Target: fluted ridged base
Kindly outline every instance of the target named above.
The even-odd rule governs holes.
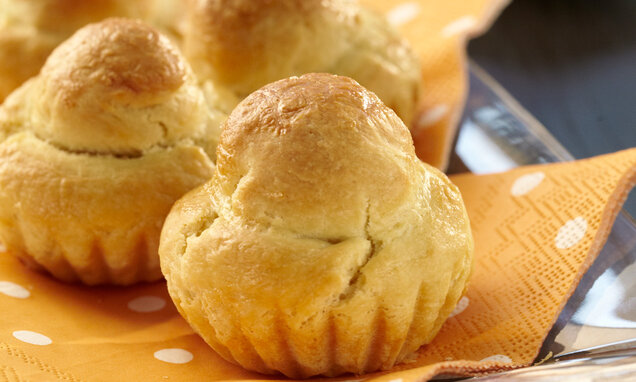
[[[36,271],[48,274],[61,281],[69,283],[79,283],[87,285],[129,285],[141,282],[147,282],[159,280],[163,277],[160,270],[156,248],[158,244],[149,242],[145,235],[140,235],[134,239],[136,244],[130,245],[130,251],[114,253],[112,249],[106,248],[95,238],[85,253],[78,253],[60,243],[51,242],[41,247],[52,249],[48,251],[39,250],[33,251],[27,251],[28,246],[24,245],[25,236],[16,232],[11,232],[7,235],[6,230],[2,230],[3,239],[6,243],[6,251],[15,256],[27,267]]]
[[[362,374],[383,370],[388,370],[405,359],[405,355],[409,355],[424,343],[421,339],[406,337],[415,335],[421,337],[421,333],[409,330],[409,326],[397,327],[403,323],[388,318],[383,309],[379,308],[365,319],[369,330],[365,333],[354,333],[331,313],[317,326],[322,326],[323,333],[314,332],[312,337],[293,329],[280,318],[272,319],[269,335],[259,338],[251,328],[237,326],[233,328],[231,337],[223,342],[216,336],[210,336],[209,326],[202,331],[198,330],[196,322],[190,322],[199,333],[206,332],[203,336],[207,343],[225,359],[244,368],[266,374],[277,374],[281,373],[290,378],[306,378],[318,375],[331,377],[347,373]],[[413,347],[415,342],[419,344],[411,350],[404,347]],[[302,342],[308,338],[309,342]]]

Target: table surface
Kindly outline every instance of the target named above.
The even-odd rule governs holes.
[[[584,158],[629,148],[636,147],[636,0],[608,0],[600,1],[578,0],[514,0],[503,12],[490,31],[470,43],[468,49],[470,57],[486,70],[544,125],[575,158]],[[636,193],[632,192],[625,209],[636,217]]]

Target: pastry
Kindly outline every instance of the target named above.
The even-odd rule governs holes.
[[[29,78],[37,74],[48,56],[56,46],[69,37],[79,28],[89,23],[113,16],[140,18],[149,16],[151,0],[137,0],[133,1],[115,0],[0,0],[0,103],[9,94]]]
[[[223,124],[214,177],[176,202],[163,227],[159,251],[162,269],[172,298],[181,314],[212,348],[229,361],[263,373],[281,372],[291,378],[387,370],[433,339],[463,293],[472,268],[473,244],[469,222],[459,191],[440,171],[417,160],[408,128],[379,98],[348,78],[326,74],[309,74],[269,84],[245,98]]]
[[[288,0],[284,1],[218,0],[191,0],[186,15],[183,45],[184,53],[200,78],[228,88],[241,99],[264,85],[279,79],[311,72],[327,72],[351,77],[374,92],[409,125],[413,117],[420,90],[421,77],[419,61],[405,42],[381,16],[361,7],[353,0]]]
[[[210,178],[214,166],[210,156],[214,154],[222,113],[209,108],[190,68],[168,39],[144,23],[127,19],[108,19],[82,28],[53,52],[39,74],[10,95],[0,109],[0,237],[9,252],[15,254],[29,266],[46,271],[64,281],[77,281],[87,284],[127,284],[161,279],[157,250],[162,223],[172,204],[185,193]]]

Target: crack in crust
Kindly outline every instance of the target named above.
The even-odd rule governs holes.
[[[375,239],[371,236],[369,227],[370,223],[370,204],[367,200],[366,214],[366,218],[364,226],[365,239],[370,243],[370,248],[365,257],[361,265],[360,265],[353,271],[346,288],[339,296],[338,299],[340,303],[345,300],[349,299],[356,291],[365,267],[374,256],[381,251],[382,247],[381,242],[377,243]]]
[[[116,153],[74,149],[65,146],[47,139],[44,139],[36,134],[30,133],[42,142],[62,152],[73,155],[92,157],[99,158],[99,157],[108,158],[112,158],[124,160],[131,160],[143,158],[146,154],[162,150],[170,150],[179,147],[196,146],[191,139],[182,139],[169,144],[155,144],[143,150],[144,151],[136,150],[125,153]],[[11,138],[14,135],[22,133],[21,131],[16,131],[7,136],[7,140]]]

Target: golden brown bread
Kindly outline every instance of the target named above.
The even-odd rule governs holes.
[[[327,72],[351,77],[374,92],[408,124],[413,116],[419,95],[421,78],[419,62],[405,42],[383,18],[361,7],[353,0],[287,0],[283,1],[219,0],[190,0],[186,17],[183,48],[195,71],[200,77],[231,89],[241,98],[270,82],[291,76],[312,72]]]
[[[114,0],[0,0],[0,103],[12,91],[29,78],[36,75],[53,49],[79,28],[86,24],[114,16],[137,18],[148,17],[153,2],[149,0],[138,0],[134,1]]]
[[[310,74],[269,84],[244,99],[225,122],[217,154],[217,166],[212,180],[187,194],[175,204],[164,224],[159,250],[162,270],[167,279],[169,292],[180,312],[197,332],[225,359],[263,373],[281,372],[290,377],[305,377],[319,374],[362,373],[392,367],[434,337],[464,291],[471,270],[473,243],[468,219],[459,191],[442,173],[416,159],[409,131],[399,118],[374,95],[350,79],[326,74]]]
[[[208,108],[196,79],[180,54],[164,36],[141,22],[128,19],[110,19],[82,28],[53,52],[40,73],[12,94],[0,108],[0,238],[9,250],[33,267],[42,268],[61,280],[97,284],[107,283],[122,284],[154,280],[161,278],[157,251],[160,231],[164,218],[175,200],[210,177],[214,166],[209,156],[214,155],[222,113]]]

